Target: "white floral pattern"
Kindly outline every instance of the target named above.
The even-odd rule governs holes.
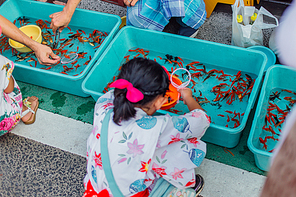
[[[14,90],[10,93],[8,94],[3,91],[7,88],[7,87],[9,83],[9,80],[14,80],[12,76],[12,71],[13,73],[14,66],[13,62],[4,57],[5,56],[0,55],[0,86],[1,90],[0,101],[0,136],[5,134],[15,127],[20,120],[21,116],[22,104],[22,97],[19,86],[17,84],[15,80],[14,82]]]

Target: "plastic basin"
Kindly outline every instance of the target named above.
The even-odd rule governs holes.
[[[15,67],[13,75],[16,80],[52,89],[80,96],[85,97],[90,96],[82,91],[81,85],[90,70],[118,31],[121,20],[119,16],[115,15],[80,9],[76,9],[71,21],[69,25],[72,29],[86,30],[90,31],[95,29],[107,33],[108,35],[100,46],[99,48],[93,49],[91,50],[92,57],[88,64],[82,65],[76,71],[75,68],[71,70],[72,74],[65,75],[60,72],[64,65],[59,65],[59,71],[57,66],[47,70],[48,67],[43,66],[38,63],[37,67],[34,67],[34,64],[26,61],[16,61],[17,57],[12,55],[11,50],[5,51],[2,55],[15,62]],[[12,22],[21,17],[51,21],[49,15],[56,12],[62,11],[64,6],[29,0],[7,0],[1,5],[0,10],[1,15],[2,15]],[[60,38],[67,38],[69,30],[66,27],[61,34]],[[90,47],[89,43],[84,43],[78,52],[82,52],[85,48]],[[76,50],[76,43],[72,48]],[[89,55],[85,58],[85,59],[89,59]],[[71,64],[67,64],[66,66],[71,66]],[[52,33],[50,29],[47,30]]]
[[[273,92],[281,90],[288,90],[296,92],[295,82],[296,80],[296,69],[287,66],[279,65],[274,65],[267,70],[266,73],[260,94],[250,133],[249,135],[247,144],[249,148],[254,154],[256,164],[258,168],[265,171],[269,171],[269,163],[272,156],[272,151],[276,145],[278,141],[272,139],[268,139],[266,143],[267,149],[263,148],[263,144],[261,143],[259,138],[264,139],[264,135],[272,136],[270,132],[262,129],[265,123],[265,118],[267,114],[267,109],[269,104],[270,96]],[[285,92],[281,92],[281,100],[277,99],[276,104],[281,108],[286,108],[286,104],[283,104],[285,95],[284,97]],[[273,110],[272,114],[276,114]],[[280,139],[278,136],[275,138]],[[276,132],[278,130],[274,129]]]
[[[247,48],[250,49],[255,50],[263,52],[266,56],[267,58],[267,62],[264,70],[266,71],[267,69],[276,63],[276,57],[273,51],[270,49],[266,47],[262,46],[252,46]]]

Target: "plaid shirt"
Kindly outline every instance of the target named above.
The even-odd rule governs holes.
[[[127,25],[135,26],[141,28],[162,31],[169,21],[170,17],[181,17],[183,23],[197,30],[204,22],[206,18],[206,14],[205,5],[203,0],[139,0],[134,7],[127,7]]]

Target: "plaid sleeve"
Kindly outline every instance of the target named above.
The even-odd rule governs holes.
[[[165,16],[169,18],[174,17],[180,17],[185,16],[184,1],[185,0],[162,0],[161,3],[162,1],[163,12]]]
[[[185,16],[186,17],[182,18],[182,22],[191,27],[195,29],[197,29],[205,22],[206,16],[205,4],[203,0],[184,0],[185,12]]]

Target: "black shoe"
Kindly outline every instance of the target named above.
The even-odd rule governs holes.
[[[194,38],[197,34],[199,30],[200,29],[194,29],[188,26],[186,27],[181,26],[179,30],[178,34],[184,36]]]
[[[180,24],[176,21],[176,17],[171,17],[168,24],[164,27],[163,32],[165,32],[173,34],[178,34],[180,28]]]
[[[194,187],[191,187],[195,190],[196,194],[196,197],[198,197],[198,196],[203,189],[204,187],[204,180],[202,176],[198,174],[196,176],[196,182]]]

